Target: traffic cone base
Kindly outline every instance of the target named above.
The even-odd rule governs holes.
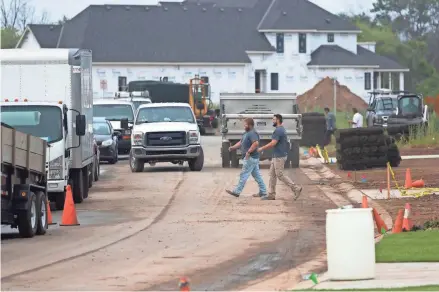
[[[407,168],[406,173],[405,184],[405,188],[408,189],[412,188],[412,181],[411,172],[410,168]]]
[[[53,223],[53,219],[50,206],[50,202],[47,200],[46,206],[47,210],[47,214],[48,220],[47,218],[48,224],[49,225],[54,225],[58,223],[54,222]]]
[[[62,220],[60,226],[76,226],[80,225],[78,221],[72,193],[71,186],[67,184],[66,191],[66,195],[62,217]]]

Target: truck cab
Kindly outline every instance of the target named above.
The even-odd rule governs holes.
[[[136,110],[132,102],[116,99],[95,99],[93,102],[93,117],[100,117],[104,118],[110,122],[114,130],[118,135],[119,138],[118,149],[119,154],[129,154],[131,147],[131,130],[132,130],[135,112]]]
[[[133,172],[143,172],[145,162],[154,165],[159,162],[168,162],[181,165],[188,161],[189,167],[192,171],[201,171],[204,163],[204,155],[201,143],[201,139],[199,130],[194,113],[188,103],[153,103],[141,105],[137,111],[134,123],[132,137],[132,148],[130,154],[130,167]]]

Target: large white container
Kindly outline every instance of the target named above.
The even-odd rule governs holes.
[[[326,234],[328,274],[330,280],[356,280],[371,279],[375,277],[375,254],[374,223],[371,208],[355,208],[351,209],[335,209],[326,211]]]

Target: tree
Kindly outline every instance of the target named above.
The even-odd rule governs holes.
[[[19,31],[19,32],[23,32],[26,27],[29,23],[48,23],[48,16],[47,12],[43,12],[38,18],[36,16],[35,8],[29,4],[28,0],[9,0],[7,5],[4,0],[1,0],[0,12],[1,16],[1,27],[4,29],[15,29]]]
[[[16,29],[12,28],[3,28],[5,29],[1,29],[1,49],[4,49],[15,48],[16,45],[19,40],[20,36]]]

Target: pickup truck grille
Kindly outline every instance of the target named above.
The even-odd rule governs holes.
[[[186,132],[180,131],[182,132],[163,132],[147,133],[146,138],[145,144],[148,146],[155,147],[164,147],[168,146],[173,147],[178,146],[182,146],[187,144],[186,139]]]

